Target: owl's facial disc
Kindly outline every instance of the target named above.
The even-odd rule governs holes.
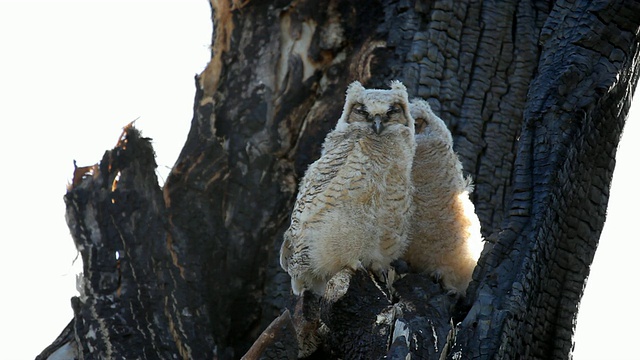
[[[360,122],[369,123],[375,134],[380,135],[387,127],[390,123],[397,123],[407,126],[407,121],[403,105],[400,103],[385,104],[381,102],[374,102],[366,105],[360,102],[356,102],[353,106],[350,114],[347,120],[349,123]]]

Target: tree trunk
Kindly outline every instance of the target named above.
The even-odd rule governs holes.
[[[219,359],[295,358],[299,348],[294,335],[304,329],[314,331],[320,318],[327,329],[313,358],[418,358],[545,359],[570,357],[577,310],[605,218],[616,150],[638,77],[640,3],[633,1],[390,1],[369,2],[301,0],[268,2],[212,0],[214,31],[211,63],[196,79],[194,115],[187,141],[163,188],[158,187],[152,146],[135,128],[127,128],[116,148],[106,152],[98,167],[78,168],[66,197],[68,225],[84,263],[81,295],[72,299],[74,318],[54,343],[38,358]],[[324,136],[333,128],[341,112],[346,86],[355,79],[370,87],[385,87],[390,79],[402,80],[411,96],[425,98],[453,132],[456,150],[476,185],[473,198],[487,243],[465,298],[457,302],[428,277],[409,273],[395,282],[393,295],[382,289],[365,273],[356,273],[338,296],[330,299],[296,298],[291,293],[288,275],[279,267],[278,253],[300,180],[308,164],[318,158]]]

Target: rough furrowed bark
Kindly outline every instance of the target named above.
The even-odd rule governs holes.
[[[467,172],[473,175],[475,183],[474,200],[485,236],[493,233],[501,224],[511,191],[511,173],[514,161],[514,144],[522,125],[522,113],[529,83],[533,76],[538,56],[537,37],[540,27],[546,16],[545,10],[529,1],[512,2],[506,1],[433,1],[428,8],[422,9],[420,25],[412,39],[411,49],[406,57],[402,78],[414,95],[427,99],[436,113],[447,123],[453,134],[456,149]]]
[[[473,290],[476,300],[470,314],[461,325],[457,352],[481,358],[488,355],[501,359],[516,358],[568,358],[572,349],[572,338],[578,306],[605,218],[611,179],[615,162],[615,153],[637,78],[639,8],[636,2],[620,1],[594,4],[589,2],[556,3],[541,33],[542,54],[537,74],[531,85],[524,117],[524,126],[520,136],[515,174],[514,197],[507,222],[478,277],[479,285]],[[486,353],[482,348],[491,343]]]
[[[75,170],[74,181],[65,197],[68,225],[83,262],[83,273],[78,286],[81,295],[71,299],[75,317],[68,331],[61,333],[58,349],[47,349],[39,358],[65,354],[82,359],[101,358],[139,358],[144,359],[189,357],[192,350],[208,354],[205,336],[193,342],[187,339],[200,331],[198,324],[207,324],[199,319],[197,324],[188,314],[186,302],[173,297],[172,293],[185,294],[187,290],[184,283],[176,280],[178,270],[171,264],[166,239],[166,227],[164,221],[164,204],[155,173],[156,164],[149,140],[141,137],[137,130],[129,125],[114,149],[106,152],[100,164]]]
[[[448,352],[455,339],[452,333],[455,329],[451,315],[456,305],[456,297],[444,294],[439,284],[424,276],[416,274],[402,274],[391,289],[374,277],[371,273],[361,270],[354,273],[346,269],[330,280],[325,294],[321,299],[306,291],[298,300],[292,321],[296,328],[302,355],[309,359],[375,359],[379,358],[404,359],[408,356],[427,359],[440,357]],[[265,350],[261,350],[289,340],[284,333],[276,333],[271,330],[274,324],[282,324],[282,318],[288,318],[288,310],[263,332],[245,358],[278,359]],[[267,345],[263,344],[264,338],[270,338]]]
[[[249,350],[242,358],[243,360],[264,359],[298,359],[298,347],[296,329],[288,310],[285,310],[282,315],[276,318],[261,334]]]
[[[440,284],[424,276],[417,274],[408,274],[394,282],[394,290],[397,297],[395,320],[393,324],[393,330],[392,343],[389,349],[388,358],[395,359],[405,359],[408,355],[416,359],[438,359],[449,352],[454,338],[454,322],[460,321],[456,298],[443,292]]]
[[[382,289],[377,283],[370,278],[370,274],[364,271],[358,271],[351,277],[338,275],[331,280],[327,286],[327,292],[321,300],[320,313],[320,318],[328,328],[329,332],[323,343],[335,358],[364,359],[382,358],[387,351],[391,338],[395,309],[390,299],[390,295],[386,289]]]

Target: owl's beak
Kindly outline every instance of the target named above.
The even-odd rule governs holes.
[[[384,129],[384,125],[382,119],[383,118],[379,115],[375,115],[373,119],[373,122],[372,127],[375,133],[379,135],[382,131]]]

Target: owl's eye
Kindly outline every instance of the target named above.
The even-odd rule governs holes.
[[[401,112],[401,108],[400,105],[396,104],[394,104],[390,106],[387,112],[387,115],[392,115]]]
[[[368,114],[367,109],[366,111],[366,106],[362,104],[356,104],[353,109],[354,109],[355,112],[360,115],[367,116]]]

